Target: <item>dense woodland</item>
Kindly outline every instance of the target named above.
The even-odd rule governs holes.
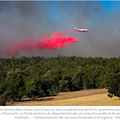
[[[111,97],[115,96],[120,97],[120,57],[118,58],[105,58],[99,57],[93,58],[89,57],[87,58],[71,56],[72,57],[62,56],[54,57],[50,58],[38,57],[26,57],[24,56],[20,58],[0,58],[0,105],[6,105],[7,100],[8,101],[12,101],[13,102],[17,100],[21,100],[22,97],[26,95],[27,96],[31,98],[31,100],[35,100],[33,98],[46,96],[53,95],[59,92],[70,91],[74,91],[86,89],[105,88],[107,88],[109,93],[108,96]]]

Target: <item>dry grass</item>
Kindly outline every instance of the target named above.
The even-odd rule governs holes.
[[[107,95],[108,93],[106,89],[95,89],[97,90],[93,89],[95,90],[87,90],[72,92],[64,92],[58,94],[60,95],[56,96],[46,97],[41,98],[44,100],[40,101],[31,101],[17,102],[12,105],[15,106],[120,106],[120,102],[118,97],[109,98]],[[47,100],[51,98],[52,98],[52,100]],[[41,99],[40,97],[39,99]]]
[[[23,101],[23,103],[15,104],[15,106],[120,106],[120,102],[119,98],[116,97],[110,98],[106,95],[108,94],[101,94],[99,95],[94,95],[90,96],[82,97],[75,98],[62,100],[50,101],[42,101],[40,102],[36,101],[28,102],[24,103]]]

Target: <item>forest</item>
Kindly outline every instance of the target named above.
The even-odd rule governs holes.
[[[115,96],[120,97],[120,57],[116,58],[115,57],[111,58],[107,58],[97,57],[94,58],[90,57],[80,57],[72,56],[70,57],[66,56],[62,56],[47,58],[36,56],[38,57],[28,57],[22,56],[24,57],[17,58],[11,57],[13,58],[0,58],[0,105],[5,106],[7,101],[8,102],[20,101],[24,95],[28,97],[32,99],[30,100],[35,100],[36,96],[38,97],[42,97],[46,96],[55,95],[60,92],[76,91],[80,90],[89,89],[94,89],[98,88],[99,89],[104,88],[108,89],[108,97],[112,97]]]

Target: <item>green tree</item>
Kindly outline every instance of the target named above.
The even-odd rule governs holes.
[[[63,79],[59,81],[59,91],[61,92],[65,92],[69,91],[68,87],[69,89],[68,84],[68,80]]]
[[[111,97],[116,96],[120,98],[120,71],[119,73],[115,73],[111,76],[110,85],[108,91],[109,92],[108,96]]]
[[[83,85],[82,74],[79,72],[77,72],[72,78],[71,83],[72,81],[72,89],[73,91],[78,90],[79,90],[83,89]]]

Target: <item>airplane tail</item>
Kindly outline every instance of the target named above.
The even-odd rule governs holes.
[[[77,29],[74,25],[74,29],[76,32]]]

